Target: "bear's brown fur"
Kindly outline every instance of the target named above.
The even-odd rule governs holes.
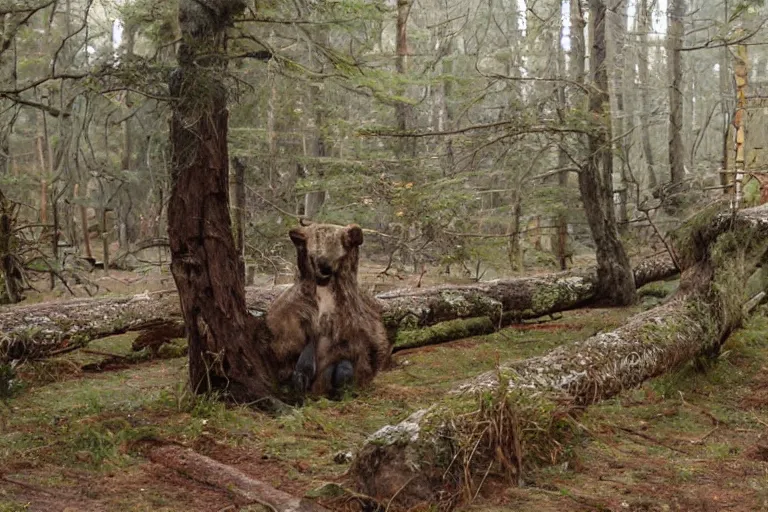
[[[389,364],[392,348],[383,325],[379,306],[373,298],[359,289],[357,279],[360,246],[364,240],[361,228],[355,225],[344,227],[320,224],[314,224],[290,230],[290,236],[296,248],[298,270],[293,286],[278,297],[268,311],[267,324],[273,336],[271,347],[275,360],[283,362],[277,371],[279,382],[285,383],[292,379],[300,355],[308,345],[314,343],[314,359],[315,369],[310,389],[313,395],[327,395],[332,391],[330,378],[336,365],[345,360],[353,364],[354,386],[359,387],[369,384],[377,372]]]

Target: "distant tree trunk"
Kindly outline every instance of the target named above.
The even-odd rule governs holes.
[[[232,159],[233,167],[233,179],[230,188],[230,198],[232,205],[230,210],[235,240],[235,246],[238,256],[238,266],[241,277],[245,280],[245,252],[244,229],[245,197],[245,176],[246,166],[244,161],[237,157]]]
[[[567,270],[568,248],[568,230],[567,211],[568,205],[565,200],[565,193],[568,183],[568,171],[562,171],[557,176],[558,184],[563,193],[555,220],[556,232],[555,251],[561,270]],[[563,47],[564,29],[563,17],[566,5],[562,2],[560,8],[559,36],[556,41],[557,63],[557,75],[561,78],[566,77],[565,52]],[[558,103],[558,116],[561,122],[565,122],[565,113],[568,107],[565,82],[558,82],[555,90]],[[562,137],[561,146],[558,152],[558,168],[563,169],[568,165],[568,156],[564,147],[566,140]],[[574,35],[571,34],[571,45],[573,46]],[[575,26],[574,30],[579,29]]]
[[[168,208],[168,231],[171,250],[171,268],[177,287],[188,336],[190,385],[194,392],[205,392],[215,388],[226,389],[239,398],[252,400],[273,395],[271,372],[258,352],[264,348],[252,338],[260,320],[249,315],[246,306],[243,276],[238,270],[238,258],[232,234],[228,206],[227,92],[223,81],[228,59],[218,56],[226,54],[226,30],[235,15],[246,7],[244,0],[209,0],[204,5],[194,0],[180,0],[179,11],[182,40],[178,49],[178,68],[171,74],[169,89],[173,98],[170,134],[172,190]]]
[[[269,98],[267,108],[267,125],[268,155],[267,168],[268,170],[267,183],[270,192],[274,193],[276,178],[278,172],[277,157],[277,141],[275,113],[277,108],[277,78],[274,69],[274,64],[271,60],[267,66],[267,73],[269,88]]]
[[[118,241],[122,251],[128,250],[129,245],[128,228],[131,205],[130,191],[124,187],[120,194],[117,208],[118,232]],[[123,143],[121,165],[123,172],[129,172],[133,170],[132,161],[133,141],[130,121],[132,119],[128,118],[123,123]]]
[[[733,91],[730,72],[731,54],[728,45],[724,45],[720,54],[719,71],[719,82],[720,108],[722,120],[722,159],[721,170],[725,171],[731,168],[728,157],[730,141],[729,139],[731,115],[733,111],[733,107],[735,95]],[[724,173],[720,173],[720,183],[723,187],[723,195],[731,194],[731,189],[732,177]],[[727,24],[730,16],[729,11],[728,1],[724,1],[724,5],[723,22]]]
[[[734,181],[734,193],[732,205],[737,210],[742,202],[744,173],[746,169],[745,141],[746,137],[747,99],[748,75],[748,48],[746,44],[738,44],[734,53],[734,81],[736,88],[736,107],[733,119],[734,139],[733,153],[734,157],[733,168],[735,172]]]
[[[310,97],[311,109],[314,114],[314,135],[310,144],[310,156],[316,159],[327,156],[326,143],[323,133],[324,117],[324,103],[320,96],[321,92],[320,88],[313,85],[310,88]],[[325,190],[313,190],[305,194],[304,203],[304,215],[311,219],[316,217],[321,210],[326,198],[326,194]],[[323,178],[322,172],[315,171],[321,167],[321,164],[315,160],[311,166],[311,172],[315,172],[318,178]]]
[[[650,121],[649,117],[650,103],[648,91],[650,87],[648,65],[649,59],[648,36],[650,28],[648,0],[640,0],[640,4],[638,10],[638,20],[640,40],[640,45],[638,59],[638,73],[640,85],[640,99],[641,103],[640,116],[642,147],[643,154],[645,159],[648,181],[648,188],[653,190],[658,186],[658,182],[654,167],[654,159],[650,135]]]
[[[515,272],[521,271],[523,267],[523,256],[520,241],[522,207],[519,195],[519,187],[515,190],[514,203],[514,209],[511,234],[508,240],[507,252],[511,270]]]
[[[725,171],[729,169],[728,159],[730,126],[732,108],[731,107],[733,95],[730,79],[730,62],[731,53],[727,46],[724,46],[721,55],[719,64],[720,92],[720,114],[722,118],[722,123],[721,128],[723,135],[723,157],[720,170]],[[723,194],[726,195],[730,193],[730,186],[731,181],[726,173],[720,173],[720,184],[723,188]]]
[[[669,84],[669,129],[668,140],[670,171],[670,179],[673,185],[682,184],[685,174],[684,166],[685,156],[682,134],[683,120],[682,59],[683,19],[685,12],[685,5],[684,0],[670,0],[668,12],[668,28],[667,45]]]
[[[396,72],[400,75],[406,75],[408,71],[408,58],[409,54],[407,30],[407,23],[412,5],[411,0],[397,0],[396,43]],[[412,113],[412,106],[401,101],[397,101],[395,108],[396,121],[397,129],[401,132],[405,132],[410,128]],[[415,139],[408,137],[403,137],[399,143],[400,146],[399,151],[403,156],[411,157],[415,157]],[[406,92],[403,86],[400,94],[404,96]]]
[[[48,199],[48,184],[47,180],[43,178],[40,183],[41,187],[40,194],[40,222],[43,224],[47,224],[48,218],[48,212],[47,214],[48,206],[47,207]]]
[[[52,233],[51,242],[52,258],[53,260],[51,264],[55,267],[58,266],[59,260],[59,252],[58,248],[59,244],[59,232],[60,228],[59,213],[58,199],[61,195],[58,191],[58,185],[54,183],[52,194],[51,208],[52,212]],[[50,288],[52,291],[55,287],[56,272],[50,272]]]
[[[129,235],[129,226],[131,221],[132,199],[130,186],[124,186],[119,193],[117,207],[117,231],[119,247],[123,251],[128,251],[130,242]],[[134,170],[133,160],[134,140],[132,128],[132,116],[127,115],[123,123],[123,143],[121,159],[121,172],[130,173]],[[125,59],[129,62],[133,57],[138,25],[132,22],[124,22],[123,39],[121,49]],[[124,104],[125,110],[129,113],[132,105],[130,93],[126,93]]]
[[[90,242],[90,236],[88,224],[87,209],[83,203],[78,206],[80,217],[80,221],[82,226],[83,240],[86,257],[91,260],[93,259]],[[76,201],[78,196],[79,185],[75,183],[73,195]]]
[[[570,53],[569,72],[571,80],[579,86],[584,85],[586,72],[585,66],[586,62],[586,44],[585,31],[586,25],[582,8],[582,2],[578,0],[570,0],[569,13],[571,30],[570,35],[571,46]],[[582,87],[571,87],[571,94],[566,96],[566,103],[573,108],[587,109]],[[568,234],[566,221],[558,226],[558,245],[564,248],[566,247]],[[562,250],[560,264],[562,269],[566,266],[567,250]],[[567,173],[560,173],[560,184],[567,183]],[[586,142],[583,137],[579,136],[579,146]]]
[[[598,295],[604,298],[614,305],[625,305],[633,303],[636,297],[634,279],[628,258],[618,236],[613,199],[611,142],[612,138],[610,116],[605,111],[605,105],[609,103],[608,92],[608,78],[606,64],[605,4],[600,0],[590,0],[590,15],[589,19],[593,42],[590,63],[593,85],[590,89],[589,100],[589,109],[595,125],[588,136],[589,156],[579,175],[579,187],[586,215],[596,247],[598,271]]]
[[[613,165],[619,164],[619,183],[616,191],[619,199],[618,210],[618,229],[623,235],[627,231],[629,224],[627,200],[628,196],[628,191],[626,161],[629,135],[625,133],[625,125],[624,120],[627,116],[626,99],[624,94],[626,39],[626,20],[628,12],[628,1],[620,0],[611,11],[613,15],[608,27],[607,48],[610,65],[611,99],[611,107],[612,121],[615,125],[614,152]]]
[[[310,166],[309,170],[318,180],[319,187],[323,176],[323,167],[319,159],[328,156],[327,147],[324,133],[326,121],[325,122],[326,102],[323,96],[323,87],[312,83],[308,89],[309,114],[313,116],[313,128],[309,146]],[[315,218],[320,212],[326,200],[326,190],[320,189],[307,192],[304,198],[304,215],[310,219]],[[327,27],[320,25],[313,28],[315,42],[322,47],[329,47],[329,32]],[[309,45],[309,54],[314,56],[314,45]],[[318,65],[323,69],[324,59],[319,59]]]
[[[109,248],[109,241],[108,216],[108,209],[104,207],[101,211],[101,218],[100,225],[102,242],[104,275],[109,275],[109,263],[110,259]]]
[[[445,46],[443,50],[446,55],[442,63],[443,78],[442,85],[442,104],[440,107],[440,113],[438,121],[438,131],[449,130],[453,129],[454,121],[454,108],[452,104],[453,87],[454,61],[453,53],[455,46],[452,37],[441,37],[442,44]],[[455,165],[455,161],[451,136],[447,136],[445,142],[445,157],[443,161],[443,176],[450,176],[454,174]]]
[[[11,246],[11,242],[14,235],[11,214],[9,206],[4,194],[0,190],[0,264],[5,287],[5,293],[7,297],[7,301],[11,303],[17,303],[21,299],[17,276],[17,270]]]

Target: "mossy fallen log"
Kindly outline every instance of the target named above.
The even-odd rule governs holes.
[[[417,345],[442,342],[461,337],[486,333],[501,325],[524,319],[534,318],[578,307],[594,299],[596,276],[594,270],[588,269],[540,276],[499,280],[468,285],[396,290],[376,296],[382,307],[384,322],[394,343],[398,333],[411,329],[420,329],[453,320],[469,319],[466,325],[457,322],[420,333],[412,332],[404,333],[403,337],[418,339]],[[177,294],[173,291],[140,294],[132,297],[91,298],[12,306],[0,309],[0,361],[25,358],[30,359],[45,357],[60,350],[81,345],[92,339],[132,331],[148,331],[147,338],[176,330],[183,325]],[[262,315],[273,301],[288,285],[269,287],[250,287],[246,289],[246,299],[250,312],[257,316]],[[653,262],[640,262],[637,273],[637,286],[674,275],[676,269],[669,258],[655,258]]]
[[[571,417],[585,406],[609,397],[699,357],[716,354],[725,338],[743,319],[746,296],[744,283],[758,265],[765,263],[768,246],[768,205],[732,214],[722,213],[692,220],[686,237],[677,240],[689,248],[681,263],[684,270],[678,291],[667,303],[637,315],[621,327],[554,350],[544,356],[502,364],[499,368],[459,384],[448,398],[426,410],[419,410],[398,425],[386,426],[371,436],[356,456],[350,474],[359,491],[394,506],[408,508],[422,502],[439,502],[448,507],[458,499],[473,497],[489,472],[505,474],[513,481],[521,479],[527,466],[555,462],[561,457],[574,431]]]

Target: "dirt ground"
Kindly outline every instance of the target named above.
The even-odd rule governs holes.
[[[161,358],[153,360],[131,354],[131,334],[91,342],[88,354],[82,351],[21,367],[22,390],[6,403],[0,402],[0,511],[266,511],[258,505],[240,502],[231,494],[194,481],[147,458],[147,440],[175,441],[299,497],[329,482],[343,482],[349,461],[336,455],[357,449],[369,434],[437,400],[459,380],[493,368],[500,361],[530,357],[617,326],[643,306],[626,309],[587,309],[565,313],[559,321],[511,327],[490,335],[396,353],[394,368],[378,376],[372,389],[339,402],[317,401],[278,416],[269,416],[246,407],[225,406],[213,397],[192,396],[185,390],[186,363],[181,340],[161,351]],[[719,359],[690,365],[587,410],[577,421],[582,427],[565,463],[524,475],[524,485],[517,487],[491,475],[475,498],[459,507],[465,511],[588,511],[747,511],[768,509],[768,315],[762,310],[728,340]],[[99,361],[105,353],[127,356],[126,363],[97,372],[82,371],[84,365]]]

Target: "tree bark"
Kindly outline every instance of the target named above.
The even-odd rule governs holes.
[[[728,170],[733,168],[729,161],[730,139],[729,141],[731,113],[735,110],[733,109],[735,96],[732,86],[730,69],[732,59],[731,52],[728,45],[724,45],[720,53],[719,66],[719,81],[720,109],[722,120],[721,128],[723,137],[721,170]],[[734,181],[728,174],[722,173],[720,176],[720,185],[723,186],[723,194],[728,196],[731,192],[729,185]],[[727,24],[730,17],[728,1],[724,2],[723,22]]]
[[[108,214],[108,209],[104,207],[101,211],[100,227],[102,244],[104,275],[109,275],[109,263],[110,259],[109,248],[109,243]]]
[[[612,134],[610,116],[605,111],[605,106],[609,104],[608,89],[608,78],[606,66],[605,5],[601,0],[590,0],[590,24],[593,42],[590,64],[593,84],[589,96],[589,109],[595,125],[588,136],[589,155],[579,174],[579,187],[588,223],[595,243],[598,269],[598,295],[614,305],[625,305],[633,303],[635,299],[635,285],[629,260],[618,235],[613,196],[613,158],[611,150]]]
[[[235,239],[235,246],[238,257],[238,270],[245,283],[245,250],[244,227],[245,203],[245,162],[239,158],[233,158],[233,167],[234,169],[233,178],[230,190],[230,196],[232,204],[231,209],[231,218],[233,226],[233,231]]]
[[[470,489],[495,467],[520,481],[521,470],[539,464],[550,464],[569,439],[567,424],[560,419],[585,407],[680,366],[698,355],[716,355],[725,339],[743,318],[742,305],[746,300],[743,283],[766,256],[768,228],[768,205],[735,214],[725,213],[691,222],[685,243],[691,249],[678,292],[668,303],[635,316],[625,325],[611,332],[598,334],[582,342],[556,348],[544,356],[502,364],[498,370],[485,373],[458,386],[446,399],[426,410],[417,411],[400,424],[386,426],[372,435],[354,459],[350,474],[363,493],[397,506],[438,500],[440,496]]]
[[[535,277],[501,280],[464,286],[444,286],[429,288],[397,290],[378,295],[385,325],[394,340],[400,332],[421,329],[446,321],[484,318],[496,329],[500,324],[547,315],[576,307],[595,299],[597,276],[595,270],[582,270]],[[177,293],[173,290],[131,297],[82,299],[16,306],[0,313],[0,331],[6,334],[0,342],[0,359],[41,358],[68,346],[84,343],[92,339],[129,331],[149,331],[172,324],[183,328],[184,322]],[[668,256],[641,261],[634,269],[637,286],[676,275],[677,270]],[[265,288],[251,287],[246,290],[244,302],[251,314],[261,318],[273,301],[288,285]],[[408,340],[417,345],[447,340],[444,329],[433,336],[410,334],[401,346],[408,346]],[[476,328],[469,325],[455,325],[454,334],[459,336],[468,329]],[[488,325],[485,321],[473,320],[474,325]]]
[[[88,227],[88,219],[86,206],[81,202],[78,207],[80,215],[80,219],[83,236],[83,240],[86,258],[93,260],[90,241],[90,233]],[[76,202],[78,201],[78,194],[79,184],[75,184],[73,195]],[[82,201],[87,200],[85,193]]]
[[[685,176],[684,162],[685,154],[682,135],[683,117],[682,49],[683,33],[683,17],[685,13],[685,0],[670,0],[668,12],[668,25],[667,44],[669,87],[669,130],[668,141],[670,172],[670,180],[673,185],[681,185]]]
[[[567,210],[569,206],[566,196],[566,191],[568,187],[568,171],[562,171],[557,176],[558,185],[562,190],[561,201],[555,216],[556,235],[555,246],[555,251],[561,271],[567,270],[567,259],[571,256],[568,247],[568,229]],[[567,4],[561,2],[560,11],[558,36],[556,41],[557,63],[557,76],[562,77],[566,76],[565,51],[563,47],[565,32],[564,15]],[[558,105],[557,110],[560,121],[565,122],[565,114],[568,108],[568,104],[566,92],[566,86],[564,82],[558,82],[555,91]],[[562,146],[558,149],[558,168],[563,169],[568,166],[569,160],[565,147],[566,137],[562,136],[561,141]]]
[[[21,298],[19,287],[18,270],[12,248],[12,241],[14,237],[12,217],[8,203],[3,193],[0,190],[0,269],[4,283],[6,297],[8,302],[12,304],[19,302]]]
[[[259,353],[263,349],[264,321],[257,321],[247,312],[243,276],[238,270],[238,258],[232,234],[228,200],[227,95],[223,81],[226,65],[226,30],[235,15],[246,7],[242,0],[210,0],[204,5],[194,0],[180,0],[179,17],[182,36],[177,55],[178,67],[172,74],[168,88],[173,96],[170,132],[172,189],[168,209],[168,229],[171,252],[171,268],[178,291],[189,344],[190,387],[196,392],[205,392],[215,388],[226,389],[238,398],[253,400],[274,395],[273,376]]]
[[[648,5],[648,0],[640,0],[638,16],[638,20],[640,40],[640,45],[638,59],[638,71],[640,86],[640,96],[642,106],[640,110],[640,117],[642,148],[647,170],[648,186],[651,190],[656,189],[658,183],[654,166],[654,159],[650,135],[650,117],[648,113],[650,107],[648,90],[650,89],[648,66],[649,59],[648,38],[648,34],[650,30],[650,17]]]
[[[323,94],[323,88],[316,84],[310,84],[307,95],[309,106],[308,110],[313,117],[309,152],[310,158],[309,174],[319,179],[316,186],[321,187],[324,174],[321,159],[327,156],[327,146],[324,133],[326,126],[325,116],[327,103]],[[326,200],[326,190],[320,189],[307,192],[304,198],[304,216],[313,220],[320,212]],[[328,28],[322,25],[313,28],[315,42],[323,48],[329,47],[329,33]],[[312,55],[313,48],[311,44],[308,51]],[[318,64],[323,70],[322,58]],[[307,152],[305,146],[305,157]]]
[[[407,31],[407,23],[412,5],[411,0],[397,0],[396,41],[396,72],[404,78],[408,71],[408,59],[409,53]],[[395,106],[395,113],[397,129],[401,132],[406,132],[410,127],[412,115],[412,106],[402,101],[398,100]],[[398,151],[402,156],[411,158],[415,157],[415,139],[410,137],[404,137],[399,142],[400,147]],[[406,92],[405,87],[402,87],[399,94],[405,96]]]
[[[629,226],[628,207],[627,203],[628,195],[627,164],[629,142],[629,134],[625,133],[625,125],[624,121],[627,116],[626,101],[624,84],[626,79],[625,72],[626,39],[627,35],[626,24],[629,1],[620,0],[617,4],[613,6],[608,33],[606,40],[611,72],[610,73],[610,88],[612,125],[616,125],[614,144],[613,168],[619,164],[619,182],[616,192],[619,198],[618,211],[618,229],[621,234],[627,234]]]

